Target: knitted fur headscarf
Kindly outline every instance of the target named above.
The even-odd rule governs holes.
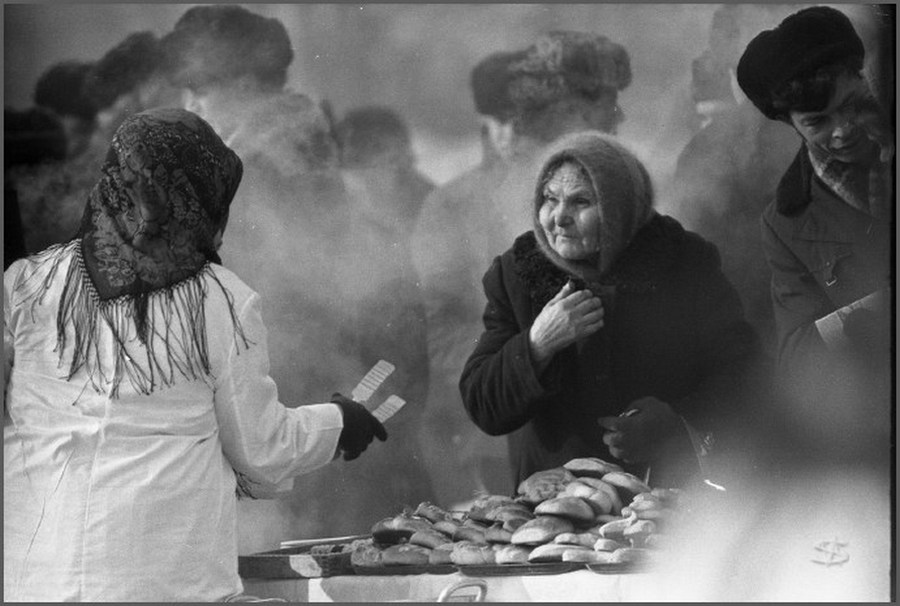
[[[550,145],[541,157],[532,206],[532,219],[536,239],[543,253],[556,265],[567,272],[578,276],[587,282],[597,281],[609,270],[637,232],[654,216],[652,183],[646,168],[635,156],[612,136],[596,131],[585,131],[564,136]],[[537,217],[543,200],[543,187],[546,181],[559,166],[568,160],[582,166],[589,177],[599,205],[600,217],[599,253],[595,265],[563,259],[551,246]]]

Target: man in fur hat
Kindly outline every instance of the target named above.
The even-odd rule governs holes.
[[[481,164],[434,191],[427,199],[413,237],[413,255],[423,286],[429,335],[430,386],[425,431],[443,442],[435,451],[443,454],[428,463],[446,480],[436,489],[446,491],[438,497],[449,504],[477,490],[500,494],[510,492],[506,441],[482,435],[465,415],[457,386],[464,364],[481,329],[482,298],[481,280],[484,269],[512,238],[528,227],[528,210],[520,208],[530,176],[530,163],[542,147],[565,133],[591,129],[614,133],[623,116],[617,102],[618,92],[630,85],[631,75],[628,51],[602,35],[570,31],[555,31],[541,36],[528,48],[489,55],[473,68],[470,81],[476,109],[482,120],[483,157]],[[459,453],[451,461],[442,453]]]
[[[759,33],[748,45],[737,67],[737,79],[745,94],[767,118],[788,123],[802,138],[802,147],[781,179],[774,199],[762,215],[763,248],[772,272],[771,292],[776,322],[778,363],[787,389],[789,422],[799,424],[811,447],[842,459],[852,453],[863,459],[885,460],[890,429],[891,308],[892,304],[891,236],[893,211],[893,134],[886,115],[876,99],[863,71],[865,46],[847,16],[833,8],[817,6],[801,10],[783,20],[776,28]]]
[[[65,130],[67,145],[67,158],[74,158],[86,150],[97,124],[96,117],[98,109],[88,92],[87,76],[92,67],[92,63],[76,61],[63,61],[52,66],[41,75],[36,84],[34,92],[34,102],[36,106],[51,110],[59,116]]]

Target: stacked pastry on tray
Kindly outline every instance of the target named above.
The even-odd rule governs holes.
[[[535,473],[518,485],[516,496],[486,495],[479,497],[466,512],[449,512],[429,502],[420,503],[417,508],[379,521],[372,526],[372,537],[356,541],[352,546],[352,564],[357,567],[533,564],[549,562],[572,562],[592,564],[620,564],[651,561],[654,546],[659,543],[659,532],[674,513],[679,494],[676,489],[652,488],[617,465],[595,458],[578,458],[567,462],[564,466]]]

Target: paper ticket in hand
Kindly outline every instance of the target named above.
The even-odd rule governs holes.
[[[395,395],[391,395],[376,409],[372,413],[374,417],[378,419],[381,423],[385,423],[390,418],[404,406],[406,402],[400,397]]]
[[[392,374],[395,369],[394,365],[384,360],[379,360],[369,371],[351,393],[351,399],[364,405],[386,379]]]

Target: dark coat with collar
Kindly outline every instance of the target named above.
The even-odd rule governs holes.
[[[775,200],[764,211],[761,222],[763,246],[772,271],[771,287],[778,342],[778,365],[785,402],[786,425],[797,429],[791,441],[798,455],[815,457],[819,464],[828,459],[887,463],[890,459],[892,394],[891,325],[892,252],[891,225],[851,206],[834,194],[815,174],[804,146],[781,180]],[[827,347],[816,326],[816,320],[833,313],[840,317],[844,339],[840,345]],[[884,308],[851,314],[848,305],[878,290],[886,293]]]
[[[491,435],[508,434],[515,483],[534,472],[558,466],[573,458],[592,456],[615,461],[602,442],[603,431],[596,421],[600,416],[619,415],[632,400],[651,395],[667,402],[698,430],[719,429],[740,404],[735,396],[743,370],[759,351],[756,335],[743,318],[738,295],[722,274],[718,252],[712,244],[685,230],[673,218],[656,216],[638,232],[600,286],[605,310],[605,328],[558,354],[540,377],[536,375],[529,355],[528,330],[544,306],[571,277],[551,262],[539,249],[533,231],[521,235],[510,249],[495,259],[482,280],[487,301],[483,319],[485,328],[462,373],[460,388],[468,415],[482,430]],[[624,466],[635,473],[642,473],[640,467]]]
[[[824,347],[814,323],[818,319],[890,284],[891,280],[891,225],[852,207],[832,192],[815,174],[804,145],[781,180],[774,200],[765,210],[761,219],[762,236],[765,253],[772,272],[771,288],[776,322],[779,364],[788,371],[795,362]]]

